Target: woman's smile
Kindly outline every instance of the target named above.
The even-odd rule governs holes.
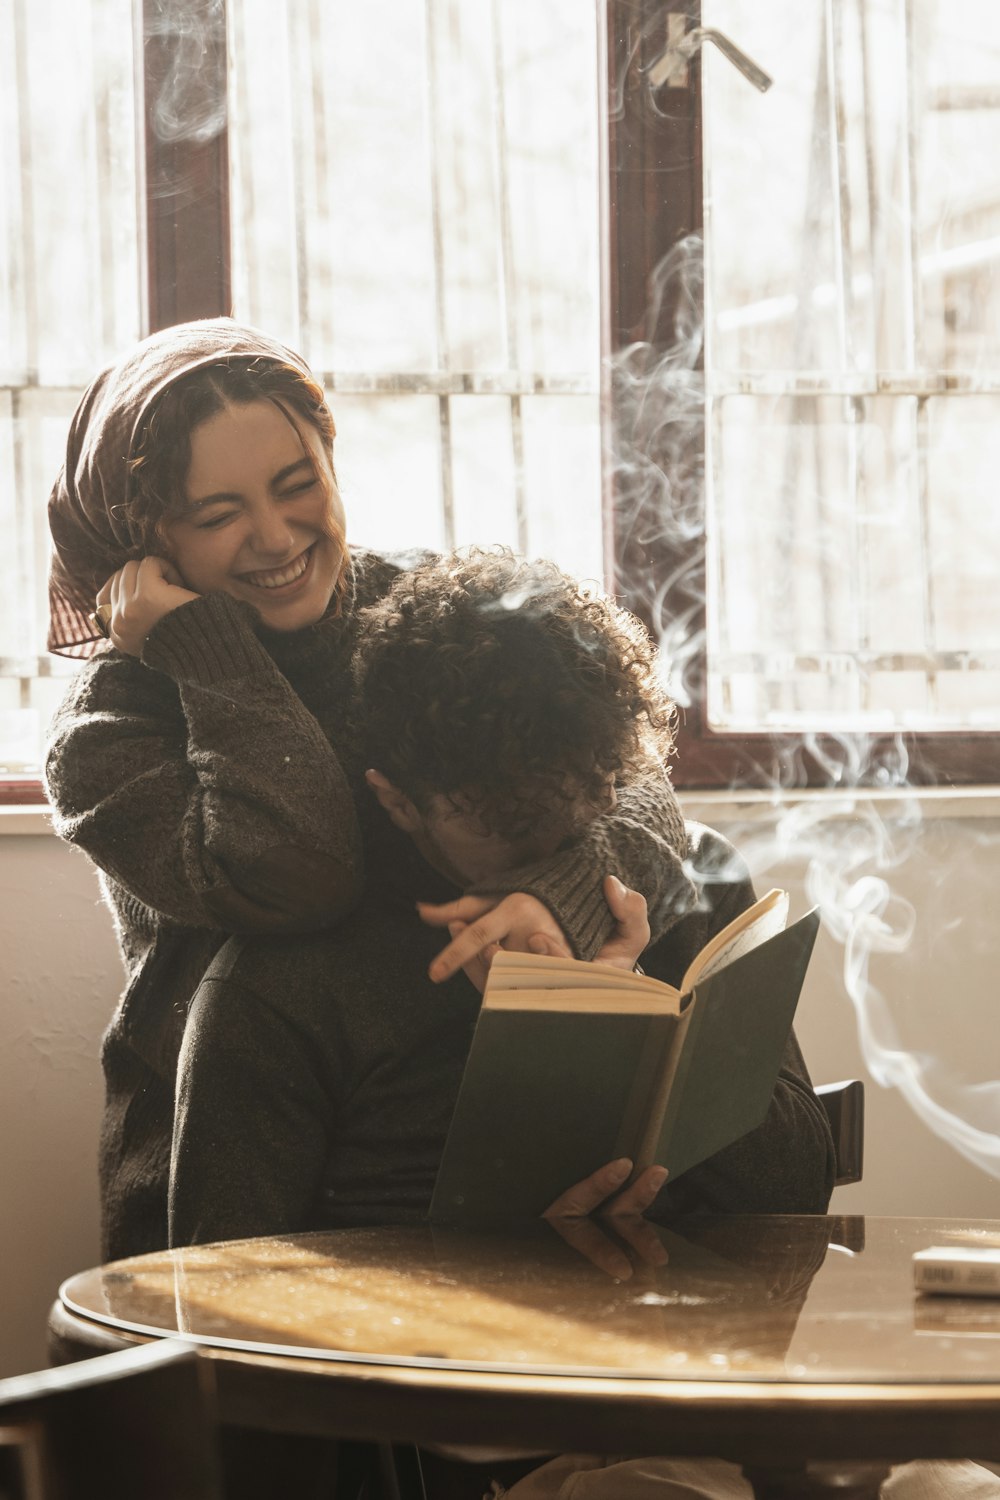
[[[285,592],[292,586],[302,581],[309,568],[315,546],[315,542],[290,562],[278,568],[243,573],[239,575],[244,581],[252,585],[272,592],[279,589]]]

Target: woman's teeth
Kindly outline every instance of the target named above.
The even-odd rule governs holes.
[[[304,573],[309,563],[310,551],[307,550],[291,563],[281,569],[244,574],[245,580],[256,586],[273,589],[287,585],[295,581]]]

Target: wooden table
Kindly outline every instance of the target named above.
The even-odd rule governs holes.
[[[885,1464],[919,1457],[996,1459],[1000,1453],[1000,1300],[916,1297],[912,1288],[911,1253],[930,1244],[1000,1244],[1000,1222],[777,1216],[679,1219],[668,1229],[637,1228],[614,1243],[632,1274],[611,1277],[543,1221],[513,1233],[414,1228],[375,1228],[227,1243],[135,1258],[80,1273],[64,1284],[51,1319],[55,1353],[62,1360],[180,1332],[214,1360],[223,1419],[232,1424],[363,1439],[604,1453],[712,1455],[744,1463],[762,1495],[819,1493],[850,1460],[857,1468],[855,1489],[838,1486],[840,1496],[874,1494]]]

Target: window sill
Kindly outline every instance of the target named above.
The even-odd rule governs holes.
[[[52,825],[52,809],[47,805],[9,804],[0,806],[0,837],[7,835],[55,835]]]
[[[850,817],[859,806],[878,806],[888,816],[915,809],[923,819],[1000,819],[1000,786],[958,788],[921,788],[905,794],[895,790],[867,789],[840,792],[828,789],[806,789],[785,791],[779,796],[769,791],[705,791],[677,794],[686,818],[707,823],[768,821],[779,807],[819,806],[828,817]],[[55,836],[52,826],[52,814],[49,806],[0,806],[0,836]]]
[[[869,789],[840,790],[825,788],[783,790],[779,792],[760,790],[678,792],[678,799],[686,818],[710,824],[731,821],[750,822],[772,820],[778,808],[815,807],[829,817],[850,817],[861,807],[876,808],[889,818],[916,813],[922,819],[1000,819],[1000,786],[987,785],[955,788]]]

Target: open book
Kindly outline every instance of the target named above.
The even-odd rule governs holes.
[[[563,1192],[612,1159],[630,1156],[638,1168],[659,1162],[674,1178],[760,1125],[769,1107],[819,922],[815,910],[787,928],[788,894],[773,890],[716,935],[691,964],[678,987],[612,966],[502,951],[494,959],[434,1190],[430,1217],[439,1220],[535,1217]]]

